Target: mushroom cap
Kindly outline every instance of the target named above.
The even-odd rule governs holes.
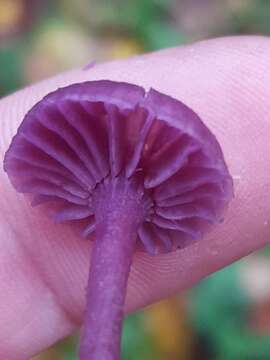
[[[180,101],[152,89],[147,92],[141,87],[127,83],[104,80],[75,84],[59,89],[47,95],[27,113],[11,143],[4,160],[4,168],[17,192],[33,194],[33,206],[50,201],[60,203],[62,208],[55,213],[55,222],[78,221],[82,227],[82,235],[88,238],[95,230],[95,218],[91,199],[97,185],[107,179],[112,179],[121,176],[128,180],[139,176],[150,205],[148,213],[138,230],[138,247],[152,254],[171,251],[188,245],[201,239],[210,224],[222,221],[222,215],[233,194],[232,180],[225,163],[222,151],[215,137],[194,112]]]

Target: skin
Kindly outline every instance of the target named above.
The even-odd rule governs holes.
[[[121,80],[156,89],[179,99],[196,111],[216,136],[222,147],[230,172],[234,178],[235,196],[227,212],[224,223],[215,227],[202,241],[181,251],[154,257],[139,252],[135,256],[129,281],[125,310],[129,312],[174,293],[190,287],[204,277],[259,248],[270,242],[270,107],[269,103],[270,89],[270,72],[269,67],[270,39],[262,37],[236,37],[205,41],[193,45],[171,49],[127,60],[98,65],[88,70],[75,70],[58,76],[18,92],[0,101],[0,163],[17,128],[27,110],[46,94],[60,86],[85,80],[104,79]],[[41,207],[31,208],[24,196],[17,194],[10,184],[1,166],[0,174],[0,358],[12,360],[26,359],[48,347],[59,339],[69,334],[81,324],[85,302],[85,292],[91,247],[90,242],[80,240],[69,226],[52,224]]]

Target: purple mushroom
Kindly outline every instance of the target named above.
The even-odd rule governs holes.
[[[87,306],[80,344],[80,360],[119,360],[123,309],[128,277],[135,249],[154,255],[182,248],[200,240],[210,224],[220,222],[225,208],[232,197],[232,180],[228,172],[221,149],[216,139],[194,112],[181,102],[153,89],[146,92],[143,88],[131,84],[102,80],[70,85],[48,94],[27,113],[5,156],[4,168],[17,191],[31,194],[33,205],[49,202],[59,205],[55,215],[55,222],[73,221],[80,224],[82,237],[94,239],[87,293]]]

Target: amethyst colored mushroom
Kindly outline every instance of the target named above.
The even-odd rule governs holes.
[[[80,224],[82,237],[92,238],[95,233],[87,294],[87,305],[80,343],[80,360],[119,360],[124,299],[133,255],[136,249],[154,255],[182,248],[200,240],[210,224],[222,222],[222,214],[232,196],[232,181],[226,166],[221,149],[216,139],[193,111],[179,101],[152,89],[147,92],[141,87],[126,83],[102,80],[70,85],[49,94],[32,108],[26,115],[5,156],[4,167],[13,185],[18,192],[31,194],[33,205],[49,202],[56,203],[59,207],[55,215],[55,222],[73,221]]]

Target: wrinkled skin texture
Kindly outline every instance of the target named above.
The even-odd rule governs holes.
[[[269,62],[270,39],[257,37],[218,39],[138,57],[125,61],[118,61],[96,66],[86,71],[77,70],[63,74],[21,91],[0,101],[0,156],[1,162],[12,137],[26,112],[47,93],[61,86],[81,81],[107,78],[113,80],[135,83],[147,89],[151,86],[182,101],[195,110],[216,136],[222,148],[230,172],[234,179],[235,197],[228,209],[224,223],[214,228],[203,241],[190,246],[183,250],[154,257],[140,253],[135,256],[129,281],[125,311],[131,311],[180,290],[190,287],[202,278],[241,257],[269,243],[269,225],[270,202],[267,197],[270,185],[269,137],[270,133],[269,106],[270,80]],[[91,243],[78,240],[70,228],[64,225],[54,225],[39,208],[30,208],[27,199],[14,191],[1,167],[0,174],[0,282],[1,286],[0,309],[0,357],[12,360],[27,359],[73,331],[80,325],[85,304],[85,290]]]

